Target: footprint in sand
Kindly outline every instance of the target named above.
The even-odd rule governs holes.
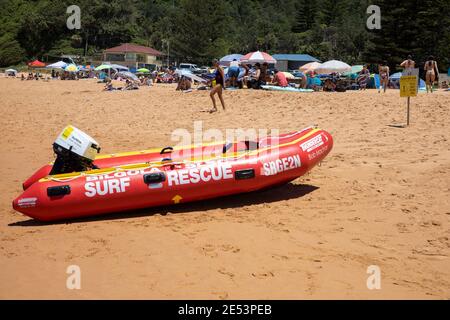
[[[281,255],[276,254],[272,255],[272,259],[273,258],[277,260],[289,260],[289,257],[282,255]]]
[[[227,271],[223,268],[219,269],[218,271],[220,274],[228,276],[231,279],[233,279],[235,275],[231,272]]]
[[[212,292],[212,294],[218,296],[219,299],[224,300],[228,298],[229,296],[227,292]]]
[[[231,251],[232,253],[236,253],[240,251],[240,249],[232,245],[226,244],[227,245],[222,245],[221,248],[223,251],[227,252]]]
[[[209,244],[202,247],[200,248],[201,252],[206,256],[213,257],[213,258],[218,256],[218,253],[214,251],[216,251],[216,250],[214,246]]]
[[[270,277],[274,277],[275,276],[273,272],[271,271],[267,271],[269,272],[254,273],[250,274],[254,277],[260,279],[266,279]]]

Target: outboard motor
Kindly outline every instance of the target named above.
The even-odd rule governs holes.
[[[78,129],[70,125],[69,124],[61,133],[53,144],[53,149],[56,155],[56,159],[52,168],[50,175],[84,171],[97,168],[93,163],[96,154],[100,152],[99,144],[90,136]]]

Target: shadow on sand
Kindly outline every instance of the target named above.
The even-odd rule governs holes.
[[[265,203],[269,203],[296,198],[302,197],[318,189],[318,187],[305,184],[295,184],[289,183],[281,186],[271,188],[265,190],[229,196],[197,202],[188,203],[170,206],[156,207],[101,215],[83,218],[50,222],[42,222],[32,219],[10,223],[9,226],[32,227],[59,224],[80,223],[84,222],[122,219],[156,215],[157,214],[165,215],[169,213],[173,214],[206,211],[214,209],[229,209],[258,204]]]
[[[405,128],[409,127],[405,124],[390,124],[386,126],[389,126],[387,127],[398,128]]]

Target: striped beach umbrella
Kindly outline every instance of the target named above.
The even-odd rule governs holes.
[[[254,64],[255,63],[263,63],[265,62],[269,64],[274,64],[276,63],[276,59],[275,59],[269,54],[265,52],[255,51],[257,52],[251,52],[247,54],[240,59],[241,62],[246,63]]]
[[[305,73],[310,73],[315,71],[321,64],[317,62],[310,62],[300,67],[299,70]]]

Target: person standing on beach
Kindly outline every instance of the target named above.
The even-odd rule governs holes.
[[[426,89],[428,94],[429,90],[432,94],[433,90],[433,84],[435,81],[438,74],[437,62],[435,61],[433,56],[429,56],[427,61],[425,62],[424,69],[426,73]]]
[[[360,90],[366,90],[368,82],[369,82],[370,75],[370,71],[368,70],[367,65],[364,65],[362,70],[360,72],[356,80],[360,88]]]
[[[213,108],[208,112],[212,113],[217,111],[215,96],[216,92],[220,100],[223,110],[225,110],[225,105],[222,94],[225,87],[225,78],[223,69],[219,66],[219,61],[215,59],[213,62],[213,64],[215,71],[215,85],[213,85],[210,94],[211,99],[213,103]]]
[[[383,91],[385,94],[389,81],[389,67],[387,66],[387,62],[385,61],[384,63],[379,65],[379,66],[380,86],[378,91],[380,94],[381,87],[383,87]]]
[[[412,56],[410,55],[408,55],[407,60],[403,61],[400,65],[402,68],[406,69],[410,69],[415,68],[415,62],[416,61],[412,60]]]
[[[240,70],[239,65],[239,61],[238,63],[237,59],[233,59],[233,60],[230,64],[228,71],[228,77],[230,78],[231,86],[233,87],[237,87],[237,80],[239,76]]]

